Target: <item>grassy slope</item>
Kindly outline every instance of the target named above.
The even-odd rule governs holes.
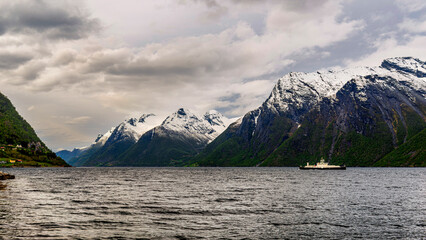
[[[23,163],[15,163],[13,166],[68,166],[68,164],[47,148],[44,144],[38,137],[33,129],[19,114],[8,98],[0,93],[0,145],[23,145],[23,149],[16,150],[9,149],[1,153],[2,161],[7,161],[11,159],[19,159],[23,160]],[[36,149],[26,148],[29,143],[40,143],[40,146]],[[11,164],[6,164],[3,166],[12,166]]]
[[[386,167],[395,167],[399,166],[408,167],[426,167],[426,128],[419,133],[408,140],[408,141],[386,155],[373,166]]]
[[[13,150],[0,151],[0,162],[5,160],[6,164],[0,164],[0,167],[65,167],[69,166],[64,160],[56,156],[56,154],[52,152],[35,152],[29,149],[19,149]],[[18,160],[18,159],[23,161],[19,162],[11,163],[8,161],[12,160]]]
[[[37,136],[35,132],[32,128],[18,113],[15,108],[12,104],[9,99],[0,93],[0,144],[9,144],[27,146],[31,142],[42,142]]]

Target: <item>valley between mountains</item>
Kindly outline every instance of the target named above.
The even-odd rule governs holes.
[[[182,108],[163,119],[151,113],[127,119],[104,134],[99,135],[91,146],[56,152],[72,166],[298,166],[307,162],[315,163],[322,157],[332,164],[345,164],[349,166],[426,166],[425,140],[426,115],[426,63],[418,59],[407,57],[384,59],[380,67],[357,67],[345,69],[305,73],[295,72],[287,74],[278,80],[270,95],[261,106],[236,119],[229,119],[216,111],[210,111],[204,114],[195,113],[188,109]]]

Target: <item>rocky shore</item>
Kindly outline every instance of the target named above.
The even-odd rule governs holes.
[[[0,180],[15,179],[15,176],[7,173],[0,172]]]

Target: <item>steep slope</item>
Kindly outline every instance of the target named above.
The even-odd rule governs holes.
[[[208,112],[202,116],[198,116],[187,109],[182,108],[166,118],[161,125],[154,128],[142,135],[138,142],[122,155],[114,161],[107,164],[109,166],[179,166],[185,164],[187,160],[202,150],[205,146],[219,135],[229,124],[229,120],[216,111],[212,111]]]
[[[411,138],[407,141],[391,152],[387,154],[381,159],[377,162],[376,162],[374,166],[389,167],[397,167],[401,166],[406,167],[426,167],[426,129],[423,129],[421,132]]]
[[[0,145],[2,150],[0,152],[0,160],[8,162],[11,159],[18,159],[22,160],[22,163],[10,164],[1,164],[6,166],[10,166],[14,165],[19,166],[68,166],[62,159],[58,157],[46,147],[46,146],[38,137],[33,129],[20,115],[7,97],[0,93]]]
[[[18,113],[15,108],[7,97],[0,93],[0,144],[9,144],[26,146],[31,142],[42,142],[37,136],[35,132],[32,128]]]
[[[75,151],[78,153],[73,157],[68,160],[66,160],[70,165],[75,166],[80,166],[99,150],[103,147],[111,135],[115,128],[115,126],[108,131],[104,134],[98,134],[97,138],[96,139],[91,145],[84,147],[80,148],[76,148],[75,147],[73,151],[69,151],[68,155]],[[62,152],[67,151],[66,149]],[[65,153],[60,153],[63,154]]]
[[[135,144],[143,133],[156,126],[161,122],[161,119],[153,114],[143,114],[139,117],[132,117],[124,121],[104,134],[98,136],[94,143],[90,146],[86,148],[73,158],[72,157],[68,162],[74,166],[92,166],[101,165],[112,160],[113,160],[130,148],[134,144]]]
[[[316,109],[327,109],[329,103],[333,106],[329,111],[335,111],[336,116],[345,116],[349,118],[353,114],[360,114],[367,119],[378,112],[385,116],[376,116],[377,120],[376,131],[380,131],[379,119],[384,118],[385,125],[389,126],[390,119],[388,115],[392,108],[402,108],[414,118],[413,123],[404,117],[397,117],[405,119],[398,122],[409,132],[420,131],[424,123],[424,112],[425,82],[423,78],[425,70],[425,63],[417,59],[409,58],[395,58],[385,60],[380,67],[370,68],[362,67],[336,71],[325,71],[313,73],[290,73],[279,80],[268,99],[257,109],[246,114],[239,125],[235,125],[228,129],[201,153],[194,160],[196,164],[208,166],[254,166],[259,164],[266,165],[294,166],[299,164],[297,160],[286,161],[282,152],[291,151],[290,147],[298,147],[297,154],[300,159],[316,159],[325,153],[310,145],[318,143],[313,139],[303,142],[303,145],[283,147],[293,141],[297,134],[308,128],[303,134],[310,136],[317,134],[319,138],[325,137],[320,132],[329,129],[336,131],[335,124],[328,123],[331,127],[325,129],[321,122],[317,127],[316,122],[318,118],[332,119],[325,110],[315,113]],[[342,102],[346,98],[338,95],[338,91],[351,96],[358,90],[349,87],[366,87],[366,91],[358,91],[357,100],[369,99],[365,102],[372,103],[370,98],[383,97],[387,99],[393,99],[404,100],[407,106],[396,107],[397,103],[389,104],[374,104],[379,108],[365,113],[351,101]],[[366,84],[366,80],[380,79],[380,75],[394,80],[382,81],[382,85],[390,84],[386,95],[374,94],[374,84]],[[384,149],[382,154],[370,159],[375,159],[383,155],[402,142],[394,142],[395,135],[391,134],[391,148]],[[337,130],[349,133],[352,129],[337,125]],[[362,163],[352,163],[356,165],[370,165],[374,162]],[[363,151],[348,147],[344,152],[351,151]],[[413,134],[406,134],[403,139],[407,140]],[[353,79],[359,79],[351,85],[347,83]],[[413,109],[414,100],[420,104]],[[378,76],[367,78],[360,78],[360,76]],[[280,153],[276,152],[276,148],[281,148]],[[310,151],[301,148],[312,148]],[[345,161],[342,156],[339,161]],[[344,110],[351,109],[349,113]],[[330,158],[335,156],[327,154]],[[304,154],[299,154],[299,149]],[[359,139],[353,142],[363,141]],[[308,118],[310,122],[306,122]]]
[[[424,119],[426,102],[424,98],[412,89],[405,86],[395,79],[388,76],[371,75],[354,79],[347,83],[337,94],[336,98],[325,98],[306,116],[299,129],[287,140],[282,143],[262,164],[268,166],[297,166],[307,161],[314,162],[321,157],[328,159],[331,163],[340,164],[345,164],[349,166],[370,166],[375,165],[377,161],[398,146],[402,144],[426,127]]]

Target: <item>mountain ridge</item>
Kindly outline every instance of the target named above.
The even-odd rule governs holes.
[[[299,156],[295,162],[272,161],[270,155],[278,149],[284,143],[291,145],[293,135],[302,127],[311,123],[302,123],[310,112],[321,104],[336,105],[338,101],[343,99],[342,96],[338,97],[337,93],[345,86],[354,79],[358,79],[358,83],[351,87],[363,87],[367,81],[362,76],[374,76],[369,79],[374,80],[380,76],[386,76],[394,79],[386,95],[379,95],[383,99],[399,97],[404,88],[412,90],[405,98],[399,98],[422,119],[420,128],[424,127],[425,106],[424,101],[426,85],[422,77],[425,72],[425,63],[417,59],[409,58],[392,58],[384,60],[381,66],[372,68],[362,67],[332,71],[326,71],[310,73],[290,73],[279,79],[266,101],[258,108],[246,114],[239,125],[234,125],[232,129],[225,130],[223,134],[228,137],[219,136],[212,144],[218,147],[214,148],[208,147],[193,160],[193,165],[211,166],[296,166],[307,160],[313,161],[323,156],[329,159],[330,155],[326,156],[317,149]],[[347,90],[346,94],[352,95],[359,100],[369,100],[365,97],[373,97],[377,95],[371,94],[367,96],[365,92],[354,89]],[[303,133],[308,135],[317,134],[322,137],[312,142],[308,141],[302,143],[308,147],[324,140],[326,136],[322,133],[314,133],[320,130],[312,128],[309,132]],[[375,104],[379,107],[379,115],[386,106]],[[347,117],[348,113],[342,110],[337,113]],[[413,101],[421,102],[421,106],[415,107]],[[355,114],[359,110],[357,104],[352,110]],[[400,124],[406,124],[406,119],[402,118]],[[310,121],[322,117],[318,115]],[[316,126],[326,131],[324,127]],[[283,155],[279,154],[275,159]],[[402,66],[398,66],[399,61]],[[389,127],[389,122],[385,122]]]
[[[137,159],[144,159],[151,158],[140,152],[146,152],[135,146],[142,137],[149,145],[151,150],[150,154],[161,156],[169,159],[162,162],[170,162],[173,154],[163,154],[165,151],[159,149],[156,144],[163,146],[166,141],[168,146],[174,146],[176,154],[186,159],[196,154],[223,131],[231,121],[215,110],[208,111],[202,115],[194,114],[189,109],[181,108],[174,112],[161,121],[158,117],[148,128],[145,122],[156,115],[152,114],[144,114],[139,118],[129,118],[103,135],[99,135],[96,141],[84,151],[73,157],[67,159],[73,166],[114,166],[145,165],[139,161],[135,161],[131,158],[136,156]],[[66,154],[70,155],[71,151],[62,151],[62,155]],[[153,144],[152,139],[157,143]],[[146,127],[137,126],[139,124]],[[140,131],[132,131],[138,129]]]

